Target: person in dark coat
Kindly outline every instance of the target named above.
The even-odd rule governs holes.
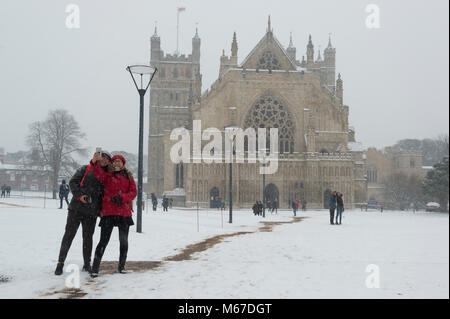
[[[163,207],[163,212],[168,212],[169,202],[169,200],[164,194],[163,199],[162,205]]]
[[[12,187],[8,185],[7,187],[6,185],[6,195],[9,199],[10,198],[11,188]]]
[[[342,222],[342,214],[344,210],[343,194],[341,193],[337,193],[336,196],[337,209],[336,212],[336,224],[340,225]]]
[[[255,202],[255,203],[252,207],[253,212],[256,217],[259,213],[258,210],[259,212],[259,207],[258,202]]]
[[[259,201],[258,210],[258,214],[259,216],[263,216],[264,205],[262,201]]]
[[[70,192],[70,190],[69,185],[67,185],[65,180],[62,180],[62,183],[60,184],[59,191],[60,205],[59,209],[62,209],[63,207],[63,201],[64,199],[69,207],[69,205],[68,196]]]
[[[296,216],[297,207],[297,203],[294,199],[293,201],[292,199],[291,206],[293,210],[294,216]]]
[[[332,192],[332,194],[330,196],[329,202],[330,220],[330,224],[334,225],[334,217],[336,206],[336,192]]]
[[[6,196],[6,190],[7,186],[5,183],[3,186],[2,184],[1,191],[1,198],[5,198]]]
[[[278,205],[278,200],[276,199],[274,199],[272,207],[272,212],[273,214],[274,210],[277,215]]]
[[[83,271],[92,271],[90,266],[93,242],[93,237],[96,221],[101,212],[104,188],[102,183],[98,181],[93,172],[91,165],[86,165],[77,170],[69,182],[70,187],[72,191],[73,196],[68,208],[68,213],[65,231],[61,244],[57,267],[56,266],[55,275],[61,275],[63,272],[63,268],[66,257],[80,224],[82,225],[83,245],[83,256],[84,262]],[[103,170],[107,171],[111,157],[108,152],[103,151],[101,159],[98,161]]]
[[[119,232],[120,252],[118,271],[120,273],[126,273],[125,266],[128,249],[128,241],[129,227],[134,224],[132,217],[133,201],[137,194],[136,184],[132,175],[125,167],[126,161],[124,157],[120,155],[116,155],[111,158],[112,164],[114,170],[110,172],[106,172],[96,163],[99,155],[95,154],[91,162],[94,167],[93,173],[103,184],[105,189],[102,203],[101,218],[99,225],[101,228],[100,240],[96,248],[92,268],[91,277],[96,278],[99,272],[100,263],[111,236],[114,227],[118,227]]]
[[[305,199],[303,199],[302,202],[302,210],[305,211],[306,211],[306,207],[307,203]]]
[[[153,192],[151,195],[152,205],[153,212],[154,211],[158,210],[157,209],[158,201],[156,196]]]

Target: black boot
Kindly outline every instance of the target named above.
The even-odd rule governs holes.
[[[86,272],[91,273],[92,271],[90,264],[91,263],[85,263],[82,269],[83,272]]]
[[[118,269],[118,273],[125,274],[128,272],[126,271],[124,266],[123,265],[119,265]]]
[[[63,271],[64,263],[58,262],[55,272],[55,275],[59,276],[62,275]]]
[[[90,275],[93,279],[94,278],[98,277],[99,273],[99,268],[100,262],[99,262],[94,259],[94,260],[91,270]]]

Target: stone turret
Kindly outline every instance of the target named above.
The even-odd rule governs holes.
[[[312,42],[312,38],[310,34],[309,36],[309,41],[307,47],[307,59],[306,61],[307,65],[313,65],[314,63],[314,46]]]
[[[341,76],[339,72],[338,78],[336,82],[336,96],[338,100],[339,105],[342,106],[343,104],[343,81],[341,78]]]
[[[151,38],[151,61],[159,61],[163,55],[163,53],[161,50],[161,40],[157,33],[157,28],[155,25],[155,28],[153,36]]]
[[[230,57],[225,55],[225,51],[223,49],[222,55],[220,58],[220,67],[219,76],[222,76],[229,68],[233,68],[238,66],[238,55],[237,57],[238,51],[238,47],[236,33],[234,31],[233,38],[231,49],[231,55]]]
[[[290,42],[288,48],[286,50],[287,54],[291,60],[295,63],[296,61],[296,49],[293,44],[292,36],[292,32],[290,35]]]
[[[325,84],[329,87],[332,92],[336,91],[335,83],[336,77],[335,72],[336,74],[336,49],[332,47],[331,40],[331,35],[329,38],[329,42],[327,47],[324,51],[324,60]]]
[[[196,29],[196,33],[192,40],[192,59],[194,63],[200,63],[200,52],[201,40],[198,34],[198,29]]]

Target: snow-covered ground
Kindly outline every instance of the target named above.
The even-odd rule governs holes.
[[[194,210],[175,209],[163,214],[159,208],[157,214],[149,211],[143,214],[143,234],[136,233],[134,225],[130,232],[128,261],[162,261],[161,266],[151,270],[126,274],[104,274],[92,281],[85,272],[80,274],[82,298],[449,298],[449,214],[398,212],[377,212],[345,211],[342,226],[329,226],[328,213],[324,211],[299,212],[298,216],[307,218],[293,221],[292,212],[279,210],[278,215],[267,214],[267,218],[256,217],[249,211],[234,211],[233,224],[228,224],[228,211],[203,210],[198,213]],[[59,277],[53,275],[68,211],[57,209],[57,202],[47,198],[45,206],[42,198],[18,198],[0,199],[0,298],[65,298],[65,282],[69,273]],[[164,259],[177,254],[187,246],[221,234],[231,234],[220,242],[192,255],[192,259],[168,261]],[[82,266],[81,226],[65,263]],[[118,236],[115,230],[104,256],[103,261],[118,261]],[[261,231],[262,221],[271,222],[279,221],[288,223],[273,226],[272,231]],[[100,230],[97,226],[94,238],[94,250],[99,238]],[[379,288],[367,288],[376,285],[379,278]],[[248,232],[233,236],[236,232]]]

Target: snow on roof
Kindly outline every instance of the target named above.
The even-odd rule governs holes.
[[[362,143],[358,142],[348,142],[348,144],[347,145],[350,152],[362,152],[364,151],[364,147],[363,147]]]
[[[23,169],[23,166],[14,164],[5,164],[1,162],[0,163],[0,169],[9,170],[18,170]]]
[[[422,169],[428,170],[433,169],[433,166],[422,166]]]

